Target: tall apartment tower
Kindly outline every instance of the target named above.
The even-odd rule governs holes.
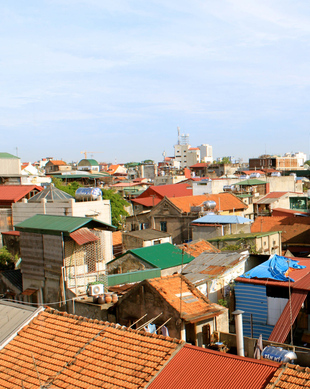
[[[212,163],[213,161],[213,157],[212,146],[211,146],[207,144],[201,144],[203,145],[199,146],[198,147],[200,151],[200,156],[201,162],[205,162],[205,163],[209,162]]]

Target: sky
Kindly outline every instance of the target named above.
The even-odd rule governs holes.
[[[0,117],[1,151],[19,156],[23,162],[52,157],[70,162],[84,158],[82,151],[88,151],[87,157],[103,162],[121,163],[149,159],[161,162],[164,150],[167,156],[173,156],[179,126],[181,134],[189,134],[189,143],[193,148],[203,144],[212,144],[214,158],[226,156],[246,159],[266,153],[282,155],[286,152],[310,152],[310,2],[306,0],[147,0],[13,0],[0,3]]]

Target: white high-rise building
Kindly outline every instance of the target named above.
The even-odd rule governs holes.
[[[201,144],[203,145],[199,146],[198,147],[200,151],[200,158],[201,162],[205,162],[205,163],[209,162],[212,163],[213,161],[213,157],[212,146],[211,146],[207,144]]]

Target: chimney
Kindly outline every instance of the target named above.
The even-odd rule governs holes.
[[[240,356],[244,356],[244,346],[243,331],[242,314],[245,312],[241,310],[237,310],[232,313],[235,317],[236,338],[237,348],[237,354]]]

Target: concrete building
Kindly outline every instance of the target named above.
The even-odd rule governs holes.
[[[211,146],[208,144],[203,144],[197,147],[200,149],[200,161],[206,163],[212,163],[213,161],[213,155],[212,146]]]
[[[17,185],[21,184],[21,169],[20,158],[11,154],[5,152],[1,152],[0,155],[0,184],[10,184]]]

